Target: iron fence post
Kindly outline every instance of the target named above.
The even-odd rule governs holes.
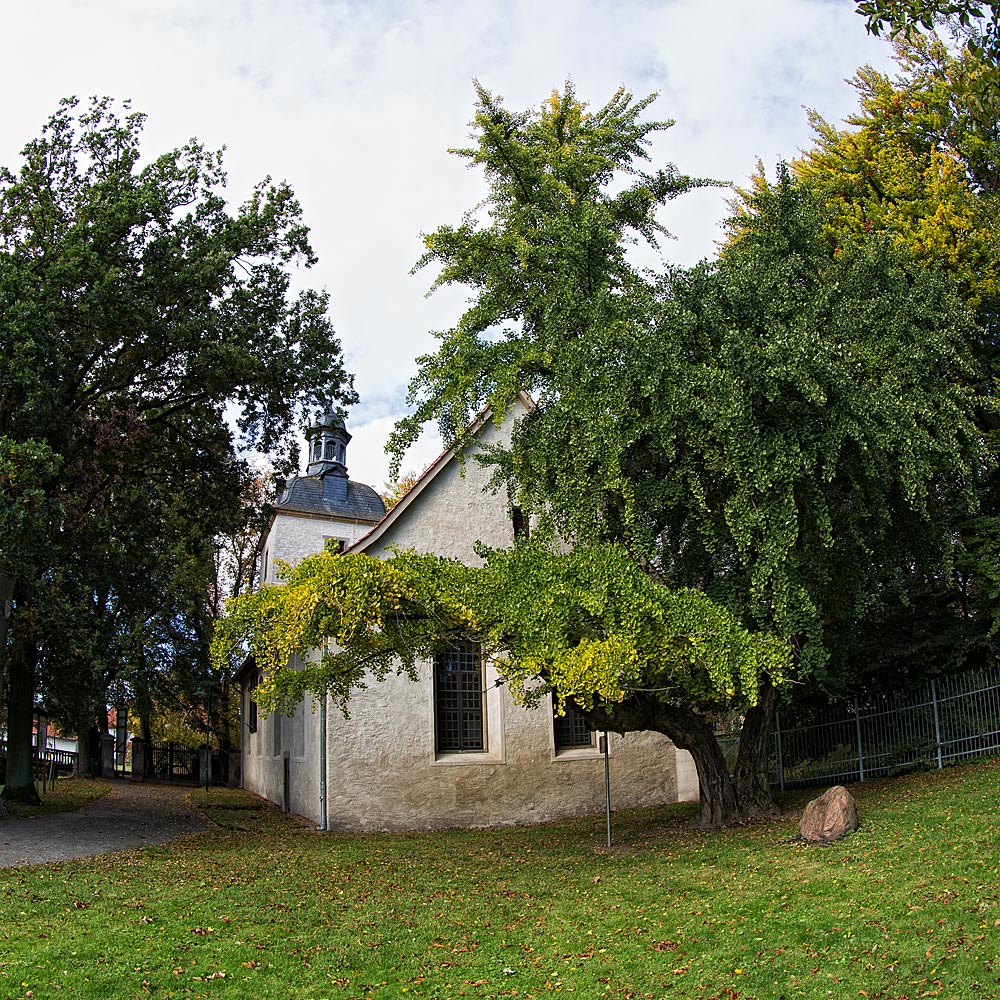
[[[780,719],[780,712],[776,711],[775,716],[775,728],[779,789],[784,792],[784,774]]]
[[[934,717],[936,746],[937,748],[937,763],[938,769],[942,769],[943,765],[941,733],[940,729],[939,708],[936,679],[931,679],[931,689]]]
[[[854,702],[858,756],[860,781],[864,783],[865,777],[863,755],[862,732],[861,728],[860,711],[858,705],[856,698]]]

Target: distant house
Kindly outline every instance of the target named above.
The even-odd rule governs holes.
[[[574,712],[556,720],[550,701],[532,710],[517,706],[474,644],[464,644],[419,665],[417,681],[394,675],[353,696],[348,720],[332,704],[302,703],[292,717],[259,715],[253,698],[256,670],[249,664],[242,673],[242,771],[244,787],[316,822],[323,829],[360,831],[492,826],[535,822],[601,811],[605,801],[604,761],[596,739]],[[274,560],[295,561],[321,549],[331,537],[343,543],[343,550],[390,558],[392,546],[478,562],[473,546],[478,540],[492,547],[509,546],[524,526],[518,511],[510,509],[506,497],[487,490],[489,471],[473,461],[460,462],[453,450],[443,452],[387,515],[374,490],[347,478],[347,433],[342,421],[330,415],[311,429],[308,474],[292,480],[278,501],[260,547],[261,579],[274,582]],[[697,779],[691,757],[660,734],[611,735],[609,747],[613,807],[634,807],[698,798]],[[480,444],[509,439],[510,428],[531,402],[522,396],[499,427],[486,410],[471,429]]]

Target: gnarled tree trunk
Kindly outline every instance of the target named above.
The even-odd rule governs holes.
[[[741,817],[733,784],[715,734],[701,716],[687,709],[661,702],[648,693],[632,693],[620,704],[597,708],[584,714],[595,729],[606,729],[620,733],[649,730],[664,734],[678,747],[691,753],[699,776],[701,806],[696,825],[709,828],[724,826],[738,821]]]
[[[764,681],[759,689],[757,704],[749,709],[745,716],[739,744],[737,760],[733,776],[733,782],[740,815],[744,817],[767,816],[775,815],[777,810],[771,795],[768,770],[770,751],[770,738],[778,697],[777,689],[768,681]]]

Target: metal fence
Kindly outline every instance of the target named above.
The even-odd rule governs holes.
[[[776,713],[770,766],[772,786],[780,789],[861,781],[922,767],[942,767],[945,763],[1000,752],[1000,668],[993,666],[935,680],[910,691],[833,702],[819,713],[793,715],[791,711]],[[719,738],[725,755],[734,764],[738,735]]]

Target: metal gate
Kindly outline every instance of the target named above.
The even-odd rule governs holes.
[[[196,783],[199,781],[199,750],[171,743],[149,747],[146,757],[146,777],[169,781],[180,781]]]

